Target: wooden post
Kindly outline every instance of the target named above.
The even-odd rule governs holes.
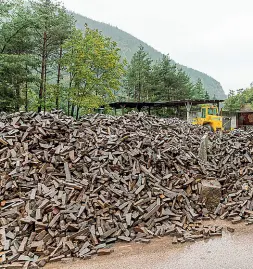
[[[218,101],[217,100],[216,104],[218,108],[218,115],[220,112],[220,105]]]
[[[187,122],[190,123],[190,111],[192,106],[192,102],[191,104],[188,100],[185,105],[186,106],[187,114]]]

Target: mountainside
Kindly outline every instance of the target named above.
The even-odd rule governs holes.
[[[120,47],[122,56],[126,58],[130,62],[133,55],[138,49],[141,44],[150,55],[153,60],[157,60],[162,57],[162,53],[156,50],[142,41],[127,33],[115,27],[108,24],[98,22],[78,14],[73,13],[76,20],[76,25],[78,29],[83,29],[86,22],[90,28],[100,30],[106,36],[110,37],[117,42],[119,47]],[[190,77],[193,82],[196,82],[199,77],[202,81],[206,90],[207,90],[211,98],[215,95],[216,99],[222,99],[226,98],[224,91],[220,83],[208,75],[201,72],[185,66],[178,64],[178,66],[182,68]]]

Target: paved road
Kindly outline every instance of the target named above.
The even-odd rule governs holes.
[[[239,226],[238,230],[233,234],[227,233],[221,238],[214,238],[207,241],[199,241],[194,243],[182,245],[172,245],[170,238],[155,239],[150,245],[136,244],[127,244],[117,245],[114,253],[109,256],[103,257],[97,257],[87,261],[76,261],[72,263],[64,264],[63,263],[51,264],[46,267],[48,269],[172,269],[253,269],[253,227]]]

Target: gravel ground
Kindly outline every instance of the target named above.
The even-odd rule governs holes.
[[[94,257],[90,260],[84,261],[77,260],[69,263],[53,263],[46,266],[47,269],[172,269],[248,269],[253,269],[253,257],[252,253],[253,239],[253,226],[245,226],[244,224],[234,225],[229,224],[228,226],[237,228],[234,234],[224,232],[223,238],[213,238],[208,240],[191,243],[172,245],[172,241],[170,237],[155,239],[149,244],[139,244],[135,243],[127,244],[116,244],[114,248],[114,253],[109,256]],[[220,222],[216,224],[225,224]]]

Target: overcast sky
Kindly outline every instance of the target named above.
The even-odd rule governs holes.
[[[220,82],[227,93],[231,89],[236,89],[244,87],[248,87],[253,80],[253,32],[252,28],[253,22],[253,0],[135,0],[62,0],[66,7],[71,10],[95,20],[111,24],[131,34],[147,43],[163,53],[169,53],[172,59],[179,63],[206,73]]]

